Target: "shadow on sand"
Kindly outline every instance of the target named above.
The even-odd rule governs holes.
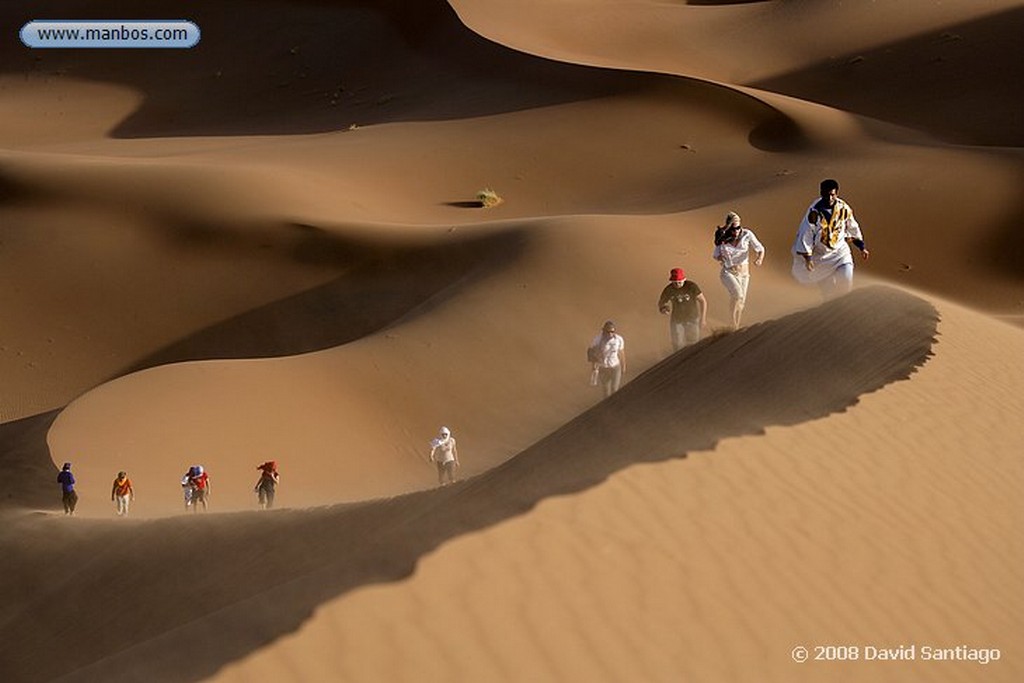
[[[1019,106],[992,106],[991,73],[996,67],[1000,74],[999,99],[1003,102],[1024,102],[1024,44],[1019,38],[1024,22],[1024,8],[1016,8],[874,48],[864,52],[836,56],[818,64],[749,84],[757,87],[923,131],[950,142],[961,144],[1019,147],[1024,144],[1024,127]],[[888,83],[885,88],[876,87],[878,83]]]
[[[587,490],[629,465],[684,457],[689,452],[711,448],[722,438],[762,433],[767,426],[796,424],[848,409],[864,394],[908,377],[929,358],[937,327],[937,313],[927,302],[889,288],[871,287],[813,309],[712,338],[672,356],[625,385],[623,389],[494,470],[454,486],[373,502],[313,509],[122,521],[77,520],[72,525],[48,516],[15,516],[0,533],[0,551],[8,556],[25,534],[45,534],[47,541],[18,551],[18,575],[5,577],[0,598],[9,608],[0,624],[0,665],[7,681],[129,681],[195,681],[299,628],[322,603],[359,587],[409,577],[420,558],[444,542],[524,513],[546,498]],[[61,657],[39,657],[40,644],[60,644]],[[132,605],[132,609],[109,609],[116,604]]]

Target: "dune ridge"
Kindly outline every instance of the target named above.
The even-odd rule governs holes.
[[[402,582],[364,588],[325,603],[300,631],[227,667],[210,680],[233,682],[265,674],[298,681],[303,675],[358,680],[672,680],[681,676],[722,680],[881,680],[1014,681],[1022,669],[1010,654],[1020,627],[1020,545],[1014,530],[1020,515],[1019,488],[1024,470],[1011,447],[1024,433],[1013,416],[1022,399],[1009,388],[1021,380],[1021,366],[1009,368],[987,350],[1019,351],[1023,343],[1018,330],[941,300],[934,355],[910,377],[864,396],[842,413],[789,426],[769,426],[763,434],[722,439],[711,451],[690,451],[685,458],[630,466],[582,493],[546,499],[528,514],[449,542],[421,561],[414,576]],[[826,641],[887,648],[916,645],[916,661],[793,662],[793,646]],[[1001,648],[1002,660],[990,663],[922,661],[919,650],[924,646]],[[976,396],[976,412],[987,415],[978,432],[950,432],[937,426],[965,419],[952,395]],[[449,639],[459,643],[442,658],[435,653]]]
[[[361,585],[410,576],[418,558],[446,540],[492,525],[533,508],[539,500],[588,489],[628,465],[684,457],[687,452],[707,449],[726,436],[757,433],[770,425],[799,423],[845,409],[861,395],[907,377],[927,359],[935,332],[936,313],[927,303],[892,290],[870,287],[825,306],[708,340],[651,368],[619,392],[504,464],[457,486],[373,503],[263,516],[251,513],[118,524],[94,521],[77,531],[50,520],[51,545],[35,557],[23,553],[14,567],[26,570],[10,585],[38,596],[4,621],[0,658],[16,680],[89,680],[103,669],[127,680],[142,676],[156,680],[199,680],[225,662],[272,638],[275,631],[296,629],[318,602]],[[28,612],[45,634],[59,621],[67,625],[58,633],[64,657],[44,665],[24,646],[42,636],[25,623]],[[93,559],[70,570],[80,594],[75,599],[81,614],[94,622],[89,629],[64,611],[64,591],[54,589],[70,579],[56,559],[66,553]],[[767,378],[753,372],[763,353],[786,365],[803,364],[804,373]],[[96,615],[120,596],[149,605],[133,615],[115,613],[96,624]],[[202,646],[214,633],[241,632],[237,624],[263,621],[238,643]],[[21,518],[6,535],[8,544],[41,521]],[[258,605],[270,593],[290,608],[290,617]],[[882,355],[869,341],[882,334],[893,340]],[[176,659],[180,651],[206,653],[190,660],[191,671]],[[55,567],[46,576],[30,576],[39,564]],[[763,402],[763,395],[788,395],[789,402]],[[803,345],[828,352],[806,357]],[[165,571],[169,563],[179,566],[171,578]],[[198,554],[195,562],[176,561]]]

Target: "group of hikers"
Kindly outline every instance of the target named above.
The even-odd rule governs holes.
[[[825,179],[819,185],[819,197],[812,201],[800,223],[792,249],[793,258],[792,275],[800,283],[817,285],[825,298],[848,292],[852,286],[854,263],[850,245],[856,246],[866,260],[870,255],[850,205],[838,197],[839,183],[833,179]],[[731,210],[715,231],[712,258],[720,263],[720,279],[729,296],[732,328],[740,326],[749,286],[751,253],[754,265],[761,266],[767,251],[752,229],[743,226],[741,217]],[[673,352],[700,341],[702,331],[707,325],[707,301],[699,285],[688,278],[684,270],[678,267],[670,269],[669,280],[656,301],[659,312],[669,316],[669,331]],[[605,398],[617,391],[621,386],[626,363],[624,338],[617,333],[615,323],[609,319],[588,347],[587,358],[591,366],[591,385],[601,385]],[[442,427],[430,444],[429,461],[435,464],[440,487],[454,483],[460,465],[455,438],[448,427]],[[211,489],[209,476],[202,465],[193,465],[182,479],[186,511],[206,510]],[[256,468],[262,473],[255,487],[260,509],[272,508],[279,477],[275,461],[267,461]],[[111,494],[118,516],[126,516],[135,492],[126,472],[120,471],[114,481]],[[65,463],[57,478],[62,487],[65,514],[73,514],[78,500],[70,463]]]
[[[792,275],[800,284],[817,285],[825,299],[850,291],[852,285],[854,262],[850,245],[856,246],[865,260],[870,256],[851,206],[838,196],[839,182],[833,179],[824,179],[819,186],[819,197],[812,201],[800,223],[792,249],[793,258]],[[741,216],[730,210],[721,226],[716,226],[712,258],[720,263],[720,279],[729,296],[732,328],[736,330],[740,325],[749,287],[751,254],[754,265],[761,266],[767,251],[753,231],[743,226]],[[707,325],[707,301],[699,284],[687,278],[684,269],[676,267],[670,270],[668,283],[660,294],[657,304],[660,313],[669,315],[669,330],[673,352],[700,341],[702,331]],[[625,369],[625,343],[612,320],[607,320],[588,348],[587,359],[591,366],[591,386],[601,386],[605,398],[620,389]]]
[[[202,465],[192,465],[181,479],[186,511],[196,512],[201,507],[206,512],[211,490],[210,478],[208,473]],[[255,487],[259,509],[269,509],[273,507],[276,489],[280,479],[276,461],[267,461],[255,468],[261,472]],[[116,514],[120,517],[128,515],[130,504],[135,498],[134,488],[130,479],[125,471],[120,471],[114,480],[111,492],[111,501],[115,503]],[[65,515],[73,515],[78,502],[78,495],[75,489],[76,481],[71,469],[71,463],[65,462],[57,476],[57,483],[61,485],[63,506]]]

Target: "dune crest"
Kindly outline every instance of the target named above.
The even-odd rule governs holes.
[[[29,605],[38,626],[26,629],[22,619],[11,620],[0,634],[0,660],[20,680],[68,676],[67,680],[86,680],[111,666],[125,676],[173,670],[180,680],[195,680],[305,620],[317,602],[368,583],[410,576],[420,556],[450,539],[525,513],[544,499],[590,488],[632,464],[685,457],[687,452],[708,449],[725,437],[761,433],[766,426],[796,424],[846,409],[863,394],[908,377],[927,359],[935,335],[936,313],[926,302],[893,290],[870,287],[820,307],[707,340],[656,365],[617,393],[506,463],[457,486],[366,504],[268,515],[256,513],[175,518],[153,522],[116,523],[80,520],[80,532],[56,519],[23,518],[13,523],[5,545],[35,527],[58,538],[58,546],[21,554],[17,566],[59,565],[52,552],[93,557],[84,573],[76,567],[78,619],[95,619],[112,600],[146,601],[147,610],[115,615],[90,629],[64,612],[64,593],[46,589],[67,579],[58,568],[40,584],[25,574],[17,583],[37,596]],[[55,621],[61,622],[62,659],[43,664],[23,654]],[[190,557],[199,538],[209,539],[197,561],[183,563],[169,580],[165,563],[176,557]],[[753,371],[767,360],[795,370],[768,378]],[[237,634],[214,650],[200,646],[212,633]],[[270,591],[279,603],[270,613],[260,606]],[[180,651],[208,653],[179,663]]]

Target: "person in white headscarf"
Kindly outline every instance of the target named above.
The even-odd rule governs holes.
[[[457,450],[456,441],[447,427],[441,427],[438,436],[431,441],[430,461],[435,463],[437,469],[439,486],[444,486],[455,482],[455,472],[460,465]]]
[[[758,266],[762,264],[766,251],[752,230],[743,227],[741,218],[736,212],[729,212],[726,216],[724,225],[716,231],[713,258],[721,263],[720,279],[730,296],[730,305],[733,328],[739,328],[750,280],[749,254],[752,249],[756,254],[754,264]]]

